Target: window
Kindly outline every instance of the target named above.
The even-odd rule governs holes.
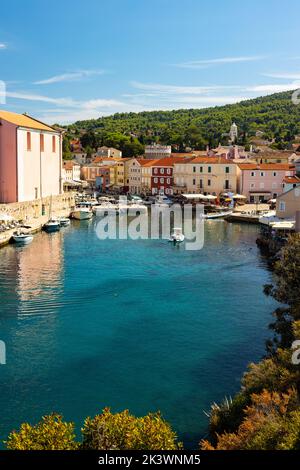
[[[27,151],[31,151],[31,133],[29,132],[27,132]]]
[[[40,152],[44,152],[44,134],[40,134]]]
[[[157,174],[158,170],[157,168],[154,168],[154,174]]]
[[[279,211],[283,211],[281,212],[285,211],[285,201],[280,201],[279,206]]]
[[[255,183],[250,183],[250,188],[253,189],[255,188]]]
[[[167,174],[171,175],[169,174],[171,174],[171,169],[169,167],[167,170]]]
[[[226,173],[229,173],[230,172],[230,168],[228,167],[226,167],[225,170]]]
[[[170,178],[167,178],[167,184],[170,184]]]
[[[251,177],[255,177],[256,175],[256,174],[253,170],[251,173]]]
[[[203,167],[201,165],[200,169],[200,173],[203,173]]]
[[[277,188],[277,183],[275,182],[272,183],[272,188],[275,189]]]
[[[39,188],[35,187],[35,199],[39,198],[38,197],[38,189]]]
[[[277,176],[277,172],[273,172],[273,176],[276,177]]]
[[[197,180],[193,179],[193,185],[196,185],[196,181]]]
[[[264,172],[260,172],[260,176],[263,177],[265,176],[265,173]]]
[[[263,189],[264,187],[264,183],[262,183],[264,182],[260,183],[260,189]]]
[[[52,152],[56,152],[56,137],[54,136],[52,136]]]
[[[154,183],[158,183],[158,178],[154,178]]]
[[[160,183],[163,184],[164,184],[164,178],[160,178]]]
[[[200,188],[203,188],[203,181],[204,180],[200,179]]]
[[[208,179],[208,186],[211,186],[211,181],[212,180]]]
[[[211,173],[211,166],[208,166],[208,173]]]
[[[229,189],[229,180],[225,180],[225,189]]]
[[[193,171],[195,174],[196,171],[196,167],[194,165],[193,167]]]
[[[164,169],[162,167],[160,170],[161,175],[162,174],[164,174]]]

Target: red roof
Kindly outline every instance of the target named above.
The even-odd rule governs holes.
[[[143,163],[139,162],[144,166],[155,167],[171,167],[175,165],[173,164],[180,162],[185,163],[186,159],[182,157],[164,157],[166,158],[151,160],[143,160]]]
[[[242,170],[280,170],[284,171],[291,170],[295,168],[294,165],[293,165],[286,163],[263,163],[259,164],[253,163],[255,164],[249,163],[238,163],[239,168]]]
[[[299,178],[296,176],[287,176],[283,178],[283,181],[284,183],[297,184],[297,183],[300,184],[300,178]]]

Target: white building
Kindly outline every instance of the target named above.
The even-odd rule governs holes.
[[[62,191],[62,179],[61,175],[62,167],[62,136],[61,132],[27,115],[22,115],[0,110],[0,202],[4,203],[30,201],[36,199],[53,195],[59,195]]]
[[[231,142],[235,142],[237,140],[238,134],[238,128],[235,122],[231,125],[231,126],[229,134]]]
[[[68,160],[63,162],[62,172],[62,176],[63,182],[66,186],[75,186],[82,183],[80,176],[81,176],[81,166],[75,162],[73,161]]]

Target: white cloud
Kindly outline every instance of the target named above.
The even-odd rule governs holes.
[[[82,102],[82,107],[86,109],[96,109],[104,107],[106,108],[109,107],[116,107],[120,106],[120,107],[124,106],[124,103],[120,101],[111,99],[93,99],[95,100],[90,100]]]
[[[230,64],[248,62],[254,61],[261,60],[265,57],[263,56],[241,56],[239,57],[226,57],[222,58],[208,59],[193,61],[189,61],[181,63],[175,64],[173,64],[177,67],[184,68],[198,69],[196,68],[203,68],[214,65]]]
[[[37,101],[54,104],[54,105],[67,106],[76,106],[76,101],[75,101],[71,98],[54,98],[42,95],[35,94],[24,92],[20,92],[6,91],[6,94],[5,92],[7,98],[11,98],[32,101]]]
[[[299,83],[293,82],[294,83],[282,84],[267,84],[252,86],[246,88],[246,91],[264,93],[268,94],[269,93],[277,93],[287,91],[291,91],[296,89],[299,88]]]
[[[66,73],[59,75],[53,76],[49,78],[33,82],[35,83],[33,84],[39,85],[43,85],[57,83],[64,82],[77,81],[95,75],[100,75],[104,74],[104,71],[100,70],[99,71],[91,70],[81,70],[81,71]]]
[[[159,94],[170,94],[174,95],[179,94],[192,94],[199,95],[206,94],[210,92],[218,91],[226,89],[236,89],[241,87],[235,86],[217,86],[211,85],[213,86],[180,86],[157,84],[152,84],[154,83],[147,84],[139,82],[134,81],[130,83],[134,88],[146,91],[151,91],[155,92]]]
[[[7,45],[4,43],[0,43],[0,50],[3,50],[7,48]]]
[[[293,80],[300,80],[300,72],[296,73],[292,72],[284,72],[280,73],[264,73],[263,75],[267,77],[274,78]]]

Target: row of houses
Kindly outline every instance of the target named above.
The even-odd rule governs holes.
[[[62,162],[62,132],[27,115],[22,115],[0,110],[0,203],[28,201],[62,193],[66,188],[87,185],[93,188],[136,194],[154,194],[163,193],[167,195],[186,193],[198,193],[218,195],[225,192],[243,193],[251,203],[272,199],[299,186],[300,162],[299,154],[286,152],[282,157],[271,153],[263,158],[232,158],[237,156],[233,146],[211,150],[169,155],[170,148],[163,149],[169,154],[161,158],[149,158],[154,155],[161,155],[162,149],[154,146],[147,158],[123,158],[120,151],[106,147],[99,147],[98,154],[90,164],[80,164],[75,160]],[[74,150],[82,150],[74,144]]]
[[[96,158],[93,163],[81,167],[81,178],[87,181],[92,186],[105,190],[109,189],[138,194],[154,194],[162,193],[169,195],[187,193],[198,193],[218,195],[225,192],[237,192],[245,195],[250,202],[256,202],[263,201],[278,197],[282,193],[300,184],[300,179],[297,175],[297,167],[295,163],[263,163],[249,162],[241,163],[221,157],[185,157],[180,156],[158,159],[132,158]]]

